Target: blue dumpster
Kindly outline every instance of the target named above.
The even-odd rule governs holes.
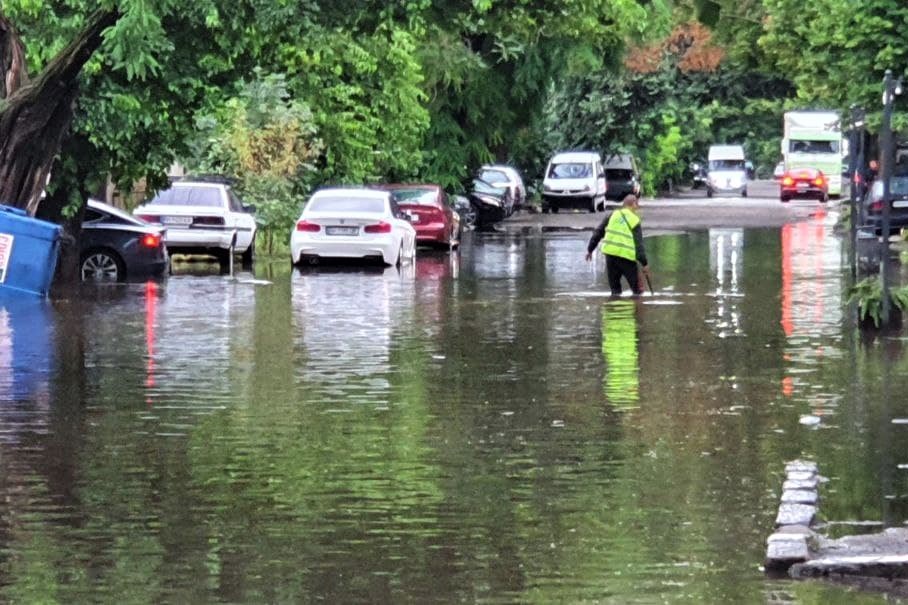
[[[58,256],[62,229],[59,225],[30,217],[21,209],[0,204],[0,288],[46,296],[53,278]]]

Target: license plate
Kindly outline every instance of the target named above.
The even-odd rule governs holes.
[[[908,200],[899,200],[897,201],[893,201],[892,206],[894,208],[899,208],[908,207]]]
[[[163,216],[161,219],[162,224],[170,225],[174,225],[187,226],[192,224],[193,220],[192,216]]]
[[[798,183],[797,185],[797,189],[800,191],[802,191],[807,190],[808,186],[806,183]]]
[[[358,235],[359,231],[359,228],[354,226],[327,226],[326,229],[326,234],[329,235],[352,236]]]

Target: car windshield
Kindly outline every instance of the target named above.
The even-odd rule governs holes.
[[[607,179],[614,180],[629,180],[633,179],[633,171],[626,169],[612,169],[606,168],[605,172]]]
[[[568,179],[587,178],[592,175],[592,163],[560,163],[558,164],[552,164],[548,173],[548,178],[559,179]]]
[[[480,171],[477,178],[485,181],[489,183],[508,182],[509,178],[505,172],[496,170],[485,169]]]
[[[327,196],[316,197],[310,200],[305,209],[311,212],[346,212],[369,213],[384,213],[386,201],[381,198],[372,197],[342,196],[333,195]]]
[[[789,147],[790,152],[799,153],[839,153],[839,141],[819,140],[820,141],[810,140],[790,140]]]
[[[223,207],[223,199],[220,194],[220,189],[213,187],[192,187],[180,186],[171,188],[161,192],[152,199],[150,203],[157,205],[184,206],[196,206],[220,208]]]
[[[745,161],[742,159],[721,159],[717,160],[709,160],[709,170],[713,171],[730,170],[743,171],[745,168]]]
[[[398,202],[402,204],[431,205],[436,205],[437,193],[434,189],[397,189],[392,192]]]
[[[480,179],[474,179],[473,186],[474,191],[478,192],[491,194],[499,196],[503,196],[507,192],[506,186],[496,186]]]

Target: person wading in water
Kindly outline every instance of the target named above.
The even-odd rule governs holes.
[[[649,279],[650,273],[644,247],[641,220],[638,215],[639,201],[635,195],[628,195],[623,199],[622,206],[603,219],[590,238],[587,248],[586,261],[591,261],[594,250],[601,241],[601,252],[605,255],[608,280],[612,296],[620,296],[622,292],[621,277],[625,278],[635,297],[643,292],[639,277],[637,262],[641,265],[643,274]]]

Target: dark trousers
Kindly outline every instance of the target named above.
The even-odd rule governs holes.
[[[606,266],[609,285],[613,296],[620,296],[622,292],[621,279],[622,276],[626,279],[630,288],[635,295],[640,294],[641,290],[639,284],[637,262],[620,257],[611,255],[605,255],[606,259]]]

